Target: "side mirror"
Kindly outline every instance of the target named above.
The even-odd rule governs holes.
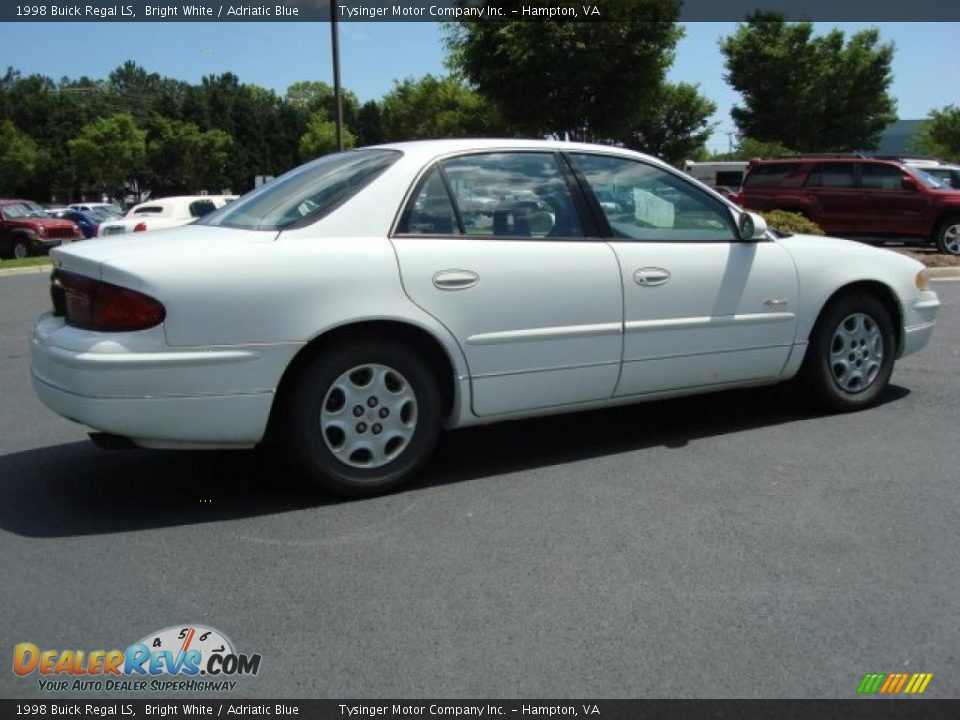
[[[920,188],[918,181],[912,176],[904,175],[901,182],[902,189],[912,191],[918,191]]]
[[[757,214],[744,211],[740,213],[737,225],[738,235],[740,240],[746,242],[764,239],[767,228],[767,224],[763,217]]]

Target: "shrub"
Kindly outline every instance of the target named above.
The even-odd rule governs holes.
[[[769,228],[779,233],[789,235],[797,234],[816,235],[824,235],[824,231],[815,223],[800,213],[778,210],[759,213],[765,220]]]

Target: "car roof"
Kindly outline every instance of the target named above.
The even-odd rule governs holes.
[[[424,163],[439,156],[474,151],[511,150],[536,150],[554,152],[599,152],[636,158],[641,157],[662,166],[670,167],[657,158],[622,147],[548,139],[537,139],[475,138],[473,139],[454,139],[424,140],[389,143],[363,149],[380,148],[400,150],[407,156]]]

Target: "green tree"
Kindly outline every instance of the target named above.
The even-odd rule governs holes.
[[[523,21],[450,23],[447,27],[448,65],[466,78],[485,97],[493,102],[508,124],[525,134],[568,133],[575,139],[603,139],[619,137],[628,131],[645,103],[657,92],[683,30],[676,24],[681,0],[613,0],[603,5],[604,22],[527,22]]]
[[[218,129],[203,131],[195,124],[165,118],[159,115],[152,115],[150,122],[150,137],[147,143],[147,166],[149,174],[144,181],[156,195],[195,193],[202,190],[218,192],[228,184],[226,169],[233,143],[232,139],[225,131]]]
[[[742,138],[738,143],[737,147],[732,151],[712,154],[709,159],[721,161],[749,160],[756,158],[766,158],[797,154],[795,151],[777,142],[761,141],[750,138]]]
[[[915,138],[912,144],[912,149],[924,154],[940,157],[955,162],[960,162],[960,108],[952,104],[939,109],[931,110],[920,135]]]
[[[334,121],[328,119],[324,112],[316,112],[311,117],[306,130],[299,142],[299,150],[301,159],[308,160],[336,151],[336,125]],[[349,149],[355,146],[355,138],[348,128],[344,127],[342,131],[343,149]]]
[[[330,120],[335,118],[336,112],[333,87],[322,81],[300,81],[289,86],[284,98],[295,107],[302,109],[310,113],[325,112]],[[341,101],[344,124],[351,127],[356,126],[357,118],[361,106],[357,97],[353,92],[347,89],[341,89]]]
[[[16,195],[28,184],[38,165],[40,153],[36,143],[30,136],[22,132],[9,120],[0,121],[0,195]]]
[[[358,112],[356,124],[357,144],[361,146],[380,144],[385,140],[382,125],[382,114],[380,104],[375,101],[368,101],[361,106]]]
[[[663,83],[655,101],[648,104],[645,111],[641,113],[623,140],[625,146],[656,156],[677,166],[684,160],[701,155],[714,127],[709,121],[716,109],[716,104],[699,94],[697,86],[685,83],[673,84]]]
[[[77,136],[67,143],[80,177],[94,184],[103,191],[111,195],[122,196],[128,183],[139,176],[146,156],[146,132],[138,127],[132,115],[124,112],[94,121],[83,127]]]
[[[732,116],[741,134],[762,141],[775,141],[804,152],[846,151],[876,148],[882,131],[895,117],[895,101],[888,92],[892,79],[891,65],[894,52],[893,43],[881,43],[878,30],[874,28],[854,33],[847,42],[843,30],[833,30],[823,36],[813,37],[814,25],[809,22],[787,23],[778,13],[756,12],[719,44],[725,57],[726,79],[741,96],[744,104],[733,107]]]
[[[502,133],[502,124],[495,110],[489,102],[454,77],[436,77],[429,74],[418,80],[408,79],[395,83],[394,87],[382,100],[381,125],[384,139],[389,141],[490,135]]]

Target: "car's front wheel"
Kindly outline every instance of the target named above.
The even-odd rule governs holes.
[[[955,255],[960,255],[960,215],[956,215],[948,218],[938,227],[936,238],[936,244],[940,252]]]
[[[30,255],[30,246],[28,241],[23,238],[17,238],[13,241],[12,250],[12,255],[14,259],[24,259]]]
[[[284,442],[310,483],[328,492],[343,496],[368,496],[392,490],[410,478],[426,461],[434,448],[441,426],[441,404],[437,381],[430,367],[415,351],[398,342],[364,339],[338,344],[317,354],[301,371],[286,397]]]
[[[866,407],[874,403],[887,385],[891,376],[896,352],[894,328],[888,309],[872,295],[859,293],[843,296],[833,301],[824,311],[812,333],[801,377],[820,406],[832,411],[848,411]]]

